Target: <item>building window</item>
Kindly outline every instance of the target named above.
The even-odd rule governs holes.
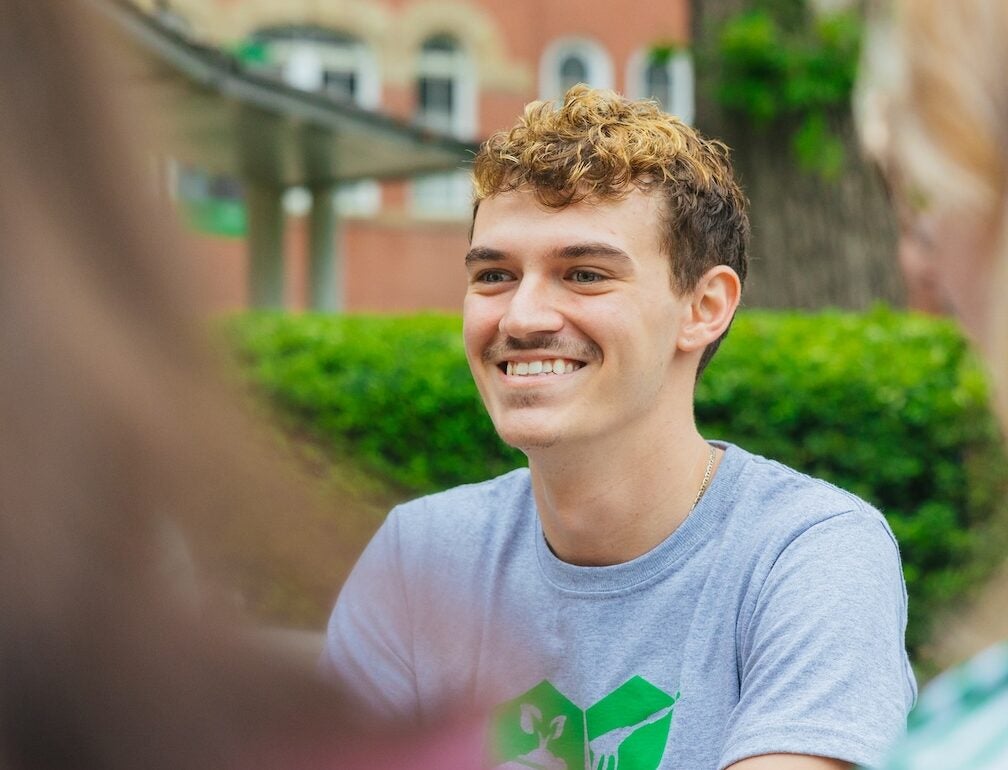
[[[694,116],[694,76],[691,55],[686,51],[656,52],[649,49],[637,51],[628,62],[627,73],[627,94],[634,98],[651,98],[656,100],[666,112],[675,115],[687,123],[691,123]]]
[[[303,90],[322,93],[336,100],[349,102],[366,109],[377,109],[380,103],[381,85],[377,61],[369,45],[346,33],[313,27],[287,26],[261,30],[254,35],[248,49],[253,55],[245,58],[248,65],[274,76],[291,86]],[[339,184],[335,200],[342,215],[371,216],[379,211],[381,204],[380,186],[372,179]],[[295,191],[290,200],[301,200],[300,191]],[[289,213],[296,213],[296,209],[289,209]]]
[[[669,68],[663,63],[658,61],[649,61],[645,68],[644,77],[645,94],[650,98],[657,100],[664,106],[670,105],[673,97],[672,85],[673,81]]]
[[[427,38],[422,44],[417,64],[416,97],[416,121],[418,125],[436,132],[460,138],[471,138],[475,132],[475,85],[469,60],[465,51],[452,36],[441,34]],[[411,187],[412,209],[418,216],[465,218],[471,213],[472,191],[468,171],[454,171],[421,176],[415,179]]]
[[[330,94],[337,98],[355,102],[355,96],[360,90],[357,73],[354,68],[342,68],[324,69],[322,77],[322,91]]]
[[[597,88],[613,88],[613,69],[611,60],[605,49],[595,41],[579,38],[565,38],[552,42],[545,50],[540,61],[540,97],[546,99],[559,99],[571,86],[582,82]]]
[[[560,87],[561,93],[565,93],[569,88],[576,84],[589,82],[589,72],[587,62],[578,54],[572,53],[563,58],[559,68]]]
[[[377,61],[369,46],[357,38],[341,32],[312,27],[289,26],[261,30],[254,35],[247,50],[253,53],[245,58],[248,65],[273,74],[291,86],[304,90],[324,93],[335,99],[349,101],[369,109],[375,109],[380,103],[380,80]]]
[[[436,35],[426,40],[422,45],[417,66],[416,122],[426,128],[460,138],[470,138],[475,132],[475,90],[469,58],[464,50],[453,37],[446,35]]]

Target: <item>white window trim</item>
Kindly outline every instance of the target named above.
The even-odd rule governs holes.
[[[455,101],[451,122],[451,134],[457,138],[467,140],[475,137],[477,130],[477,81],[469,52],[461,39],[452,36],[457,47],[453,52],[423,51],[423,41],[417,54],[416,81],[427,75],[445,77],[453,80]],[[471,216],[472,190],[469,171],[459,170],[416,177],[410,186],[410,207],[414,216],[422,219],[445,220],[463,220]]]
[[[359,40],[354,43],[352,52],[353,64],[358,80],[358,87],[355,102],[364,109],[377,110],[381,102],[381,76],[377,57],[369,44]]]
[[[672,85],[673,103],[662,105],[666,111],[678,117],[687,124],[692,124],[695,115],[694,74],[692,55],[687,51],[681,50],[672,54],[665,65]],[[634,52],[628,60],[626,92],[630,98],[642,98],[648,96],[645,75],[650,49],[645,47]]]
[[[300,54],[315,58],[318,72],[312,81],[297,82],[286,73],[288,65],[284,64],[285,78],[290,85],[308,90],[316,90],[322,87],[322,69],[335,68],[353,71],[357,81],[357,89],[353,100],[358,106],[373,110],[379,107],[381,96],[381,80],[377,57],[368,44],[355,38],[345,44],[320,40],[295,38],[290,40],[283,39],[268,42],[272,51],[286,54],[285,59],[288,63]]]
[[[542,99],[560,99],[563,95],[559,69],[562,61],[569,55],[576,55],[584,58],[588,71],[588,84],[597,88],[613,88],[614,82],[613,66],[611,58],[603,46],[596,41],[586,38],[569,37],[555,40],[548,45],[540,58],[539,79],[539,92]]]
[[[454,94],[456,98],[451,123],[451,134],[457,138],[466,140],[474,138],[476,134],[477,110],[477,84],[471,58],[462,41],[453,37],[457,46],[454,52],[432,51],[422,51],[422,45],[417,57],[416,79],[427,75],[444,77],[452,79],[456,86]]]

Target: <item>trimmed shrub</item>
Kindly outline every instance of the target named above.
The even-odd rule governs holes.
[[[524,463],[524,456],[500,442],[482,405],[467,366],[461,339],[461,321],[457,316],[425,315],[407,317],[291,315],[275,313],[254,313],[231,319],[228,330],[247,378],[276,404],[299,419],[317,436],[349,449],[366,462],[396,482],[421,492],[492,477]]]
[[[867,314],[743,312],[697,388],[696,413],[703,434],[724,439],[846,488],[878,506],[888,518],[901,545],[912,608],[908,642],[913,649],[925,641],[933,611],[960,595],[989,565],[989,524],[1004,493],[1004,460],[988,408],[985,378],[955,327],[946,321],[879,308]],[[459,317],[431,315],[403,317],[328,316],[255,313],[229,319],[226,329],[248,379],[314,434],[348,449],[391,478],[420,492],[488,478],[524,463],[524,456],[500,443],[481,404],[464,358]]]

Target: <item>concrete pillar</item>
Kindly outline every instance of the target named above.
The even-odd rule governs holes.
[[[309,264],[308,274],[310,305],[312,310],[323,312],[337,312],[343,309],[344,296],[342,256],[340,252],[340,244],[338,220],[334,199],[335,186],[332,182],[311,185],[312,203],[308,219],[308,248]]]
[[[282,190],[277,186],[259,181],[247,180],[245,186],[248,221],[248,243],[249,255],[248,288],[249,305],[253,308],[282,308],[284,303],[284,267],[283,248],[284,214],[282,206]]]

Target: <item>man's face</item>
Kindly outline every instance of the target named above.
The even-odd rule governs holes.
[[[463,310],[465,351],[477,385],[496,428],[505,443],[526,450],[572,441],[590,442],[593,438],[632,438],[671,421],[671,406],[687,387],[691,399],[693,375],[676,355],[678,331],[689,308],[689,299],[672,291],[669,262],[658,246],[662,206],[657,196],[634,190],[621,200],[598,202],[583,201],[558,210],[538,205],[532,192],[522,189],[482,200],[475,219],[471,248],[466,260],[469,282]]]

